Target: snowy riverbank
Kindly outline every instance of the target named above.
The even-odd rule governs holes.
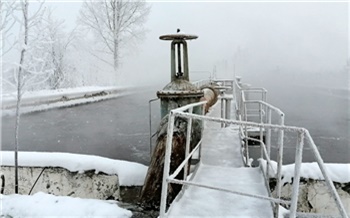
[[[102,172],[108,175],[118,175],[119,179],[119,186],[143,186],[145,176],[147,172],[147,166],[137,163],[119,160],[115,160],[107,158],[92,155],[88,155],[65,153],[36,152],[19,152],[19,166],[28,167],[60,167],[68,170],[71,172],[76,172],[83,173],[86,171],[94,170],[96,174]],[[14,166],[14,152],[10,151],[1,151],[1,166]]]
[[[3,168],[10,168],[14,169],[14,152],[6,151],[1,151],[1,164],[2,172],[5,176],[5,191],[6,195],[0,195],[1,206],[0,217],[48,217],[46,216],[55,217],[69,216],[80,217],[102,217],[111,216],[119,218],[132,217],[131,211],[119,207],[116,200],[92,199],[87,194],[84,198],[78,197],[82,188],[88,192],[99,192],[110,191],[114,185],[118,195],[120,186],[142,186],[147,171],[147,167],[141,164],[126,161],[114,160],[97,156],[65,153],[33,152],[19,152],[20,180],[19,184],[20,194],[8,194],[13,192],[13,178],[14,172],[6,170]],[[75,197],[69,196],[58,196],[52,195],[68,195],[63,193],[69,189]],[[61,172],[60,168],[64,168],[70,172],[72,172],[72,176],[65,172]],[[34,185],[33,195],[26,195]],[[31,173],[24,173],[24,169],[32,169]],[[115,184],[103,183],[107,180],[114,181]],[[45,173],[41,176],[38,172],[32,173],[36,170]],[[91,170],[96,174],[91,176]],[[34,182],[34,180],[41,178],[39,180]],[[85,173],[87,176],[83,178]]]
[[[130,93],[131,87],[117,87],[113,86],[107,87],[92,86],[90,87],[83,87],[62,89],[52,90],[45,90],[30,92],[24,92],[21,103],[21,113],[27,113],[46,110],[54,108],[67,107],[82,104],[90,103],[118,97]],[[17,98],[16,93],[3,93],[1,97],[2,106],[1,104],[2,112],[2,116],[11,116],[15,114],[15,110],[17,102]]]

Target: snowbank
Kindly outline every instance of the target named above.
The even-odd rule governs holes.
[[[54,97],[60,97],[64,96],[68,97],[69,96],[74,97],[86,94],[91,94],[100,92],[104,91],[107,92],[111,92],[115,90],[122,89],[124,89],[122,87],[118,87],[110,86],[106,87],[94,86],[88,86],[90,87],[85,87],[69,88],[53,90],[28,91],[24,92],[22,98],[23,102],[27,99],[33,100],[49,98]],[[17,95],[16,91],[11,93],[3,93],[2,95],[2,99],[4,103],[6,103],[12,101],[17,101]]]
[[[110,175],[117,174],[119,178],[119,186],[141,186],[144,182],[148,167],[144,165],[137,163],[119,160],[115,160],[97,156],[66,153],[35,152],[19,152],[19,166],[34,167],[59,167],[64,168],[72,172],[76,172],[83,173],[84,171],[95,170],[95,173],[102,172]],[[2,166],[14,166],[14,152],[10,151],[1,151],[1,157],[0,161]]]
[[[131,211],[118,207],[115,201],[106,201],[90,199],[84,199],[51,195],[39,192],[31,196],[21,195],[0,195],[1,207],[0,216],[19,217],[52,217],[50,218],[67,216],[72,217],[92,217],[96,218],[101,217],[107,217],[107,216],[119,218],[127,218],[132,216]]]
[[[342,164],[326,163],[325,165],[327,170],[330,177],[333,182],[346,183],[350,182],[350,164]],[[315,161],[311,163],[302,163],[301,166],[300,176],[306,179],[321,180],[325,180],[321,172],[317,163]],[[282,166],[282,183],[291,183],[294,176],[294,170],[295,164],[291,164]],[[266,169],[266,165],[267,161],[259,158],[260,165],[261,163],[264,169]],[[274,161],[272,161],[272,167],[274,170],[274,172],[277,172],[277,163]],[[273,174],[269,176],[277,176],[273,172]],[[270,169],[270,174],[272,173]]]
[[[21,103],[21,113],[23,114],[33,112],[46,110],[56,108],[74,106],[82,104],[91,103],[109,99],[119,97],[119,96],[128,94],[130,87],[81,87],[77,88],[72,88],[53,90],[44,90],[32,92],[24,92]],[[16,93],[9,93],[7,94],[2,94],[2,100],[1,104],[3,116],[12,116],[15,114],[15,110],[17,102],[17,97]]]

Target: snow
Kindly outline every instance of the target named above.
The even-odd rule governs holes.
[[[118,175],[120,186],[141,186],[144,182],[148,167],[144,165],[137,163],[119,160],[115,160],[98,156],[77,154],[65,153],[36,152],[19,152],[19,166],[34,167],[59,167],[64,168],[72,172],[76,172],[83,173],[84,171],[95,170],[96,174],[100,172],[110,175]],[[14,166],[14,152],[10,151],[1,151],[1,165],[6,166]]]
[[[263,176],[259,168],[252,168],[244,167],[240,150],[241,148],[239,133],[234,125],[227,128],[221,128],[220,123],[209,122],[205,122],[202,143],[202,152],[201,161],[197,169],[190,178],[190,182],[206,186],[207,188],[188,185],[183,193],[178,195],[171,205],[167,213],[168,217],[265,217],[273,217],[273,210],[269,201],[237,194],[241,193],[264,196],[268,195]],[[209,116],[216,117],[220,117],[220,100],[212,109]],[[215,187],[232,191],[237,193],[231,193],[208,188],[209,187]]]
[[[118,89],[120,89],[120,87],[108,86],[109,87],[93,86],[89,86],[87,87],[67,88],[62,89],[50,90],[29,91],[24,92],[23,95],[23,99],[29,98],[34,99],[39,99],[44,97],[59,96],[75,94],[83,94],[91,92],[95,92],[108,91]],[[11,93],[3,93],[2,95],[3,101],[17,100],[16,99],[16,95],[17,95],[16,91]]]
[[[242,217],[273,217],[272,208],[270,202],[265,200],[235,194],[212,189],[193,186],[188,186],[185,192],[176,199],[169,208],[168,217]],[[209,166],[211,165],[200,164],[192,182],[209,186],[222,188],[237,192],[246,193],[254,195],[259,195],[268,196],[262,175],[259,168],[247,168],[243,167],[237,168],[231,167]]]
[[[330,163],[324,163],[327,170],[328,174],[333,182],[346,183],[350,182],[350,164]],[[305,179],[324,180],[324,178],[316,161],[311,163],[302,163],[301,166],[300,176]],[[295,164],[291,164],[282,166],[282,183],[291,183],[294,176],[294,170]],[[265,171],[266,165],[267,161],[259,158],[260,165],[261,163]],[[272,167],[276,173],[277,171],[277,163],[274,161],[272,161]],[[275,172],[273,174],[269,176],[276,176]]]
[[[284,218],[288,213],[289,215],[289,210],[288,210],[285,208],[279,205],[278,216],[280,218]]]
[[[62,196],[56,196],[39,192],[31,196],[12,194],[14,195],[0,195],[1,207],[0,216],[11,217],[50,217],[50,218],[67,216],[72,217],[92,217],[96,218],[101,217],[107,217],[107,216],[119,218],[127,218],[132,216],[131,212],[118,206],[115,201],[107,201],[91,199],[84,199]]]
[[[30,106],[25,107],[21,106],[21,114],[24,114],[34,112],[43,111],[55,108],[67,107],[96,102],[109,99],[114,98],[125,95],[126,94],[111,94],[104,96],[100,96],[85,98],[78,99],[66,101],[58,101],[54,103],[45,104],[41,104]],[[12,109],[8,109],[2,110],[2,116],[14,116],[15,114],[15,110],[14,108]]]
[[[23,114],[38,111],[42,111],[54,108],[66,107],[89,103],[96,102],[125,95],[126,95],[129,88],[125,87],[106,87],[93,86],[89,87],[85,87],[71,88],[52,90],[45,90],[30,92],[24,92],[21,103],[21,113]],[[10,93],[4,94],[3,92],[2,99],[2,116],[11,116],[15,115],[15,107],[17,100],[16,93]]]

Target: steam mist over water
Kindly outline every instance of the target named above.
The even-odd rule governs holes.
[[[214,2],[150,2],[152,9],[145,27],[148,31],[146,37],[136,46],[127,46],[122,56],[119,72],[123,78],[122,85],[148,86],[158,90],[163,88],[170,80],[170,42],[158,40],[160,35],[174,33],[178,27],[183,33],[199,35],[198,40],[188,41],[190,77],[192,81],[212,77],[232,79],[236,76],[241,76],[243,81],[255,87],[265,87],[268,91],[267,101],[286,113],[286,124],[308,128],[326,161],[331,162],[350,162],[350,118],[349,69],[350,65],[349,50],[349,3],[331,2]],[[96,61],[90,61],[85,57],[72,55],[72,62],[80,63],[89,62],[85,66],[81,64],[76,67],[95,83],[110,81],[113,73],[94,65]],[[55,16],[59,16],[64,19],[68,29],[74,29],[81,2],[68,2],[45,3],[57,8]],[[289,145],[294,149],[295,141]],[[292,148],[289,156],[293,156]]]
[[[145,72],[150,77],[143,82],[164,81],[164,85],[169,81],[170,67],[170,43],[159,41],[158,36],[167,33],[175,33],[176,27],[187,33],[197,34],[200,38],[188,42],[190,61],[190,76],[192,80],[209,78],[209,76],[220,78],[233,78],[240,75],[243,82],[248,83],[255,87],[264,87],[268,90],[267,101],[282,110],[286,115],[286,125],[304,127],[308,129],[326,162],[350,162],[349,79],[349,5],[345,3],[295,3],[291,2],[257,3],[244,3],[153,3],[152,13],[149,22],[150,31],[148,37],[142,46],[137,60],[146,64],[134,65],[126,64],[125,66],[130,72],[139,71]],[[296,141],[292,137],[287,135],[285,140],[287,144],[285,162],[293,162]],[[305,147],[304,160],[313,161],[312,152]]]

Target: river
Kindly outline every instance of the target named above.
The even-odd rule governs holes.
[[[95,103],[26,114],[21,116],[19,146],[20,151],[34,151],[67,152],[98,155],[110,158],[137,162],[148,165],[150,158],[149,135],[148,100],[156,97],[156,90],[162,86],[140,89],[135,93],[130,95]],[[282,109],[286,115],[286,124],[308,128],[325,162],[350,163],[349,120],[349,97],[348,92],[337,92],[304,86],[297,86],[292,92],[281,87],[268,90],[268,102]],[[15,121],[14,117],[2,117],[2,133],[1,150],[13,150],[14,144],[14,127]],[[292,139],[286,134],[285,163],[292,163],[294,160],[295,142],[287,143]],[[153,121],[152,128],[153,133],[159,124],[159,103],[154,103],[153,108]],[[303,161],[314,161],[311,150],[305,147]]]

